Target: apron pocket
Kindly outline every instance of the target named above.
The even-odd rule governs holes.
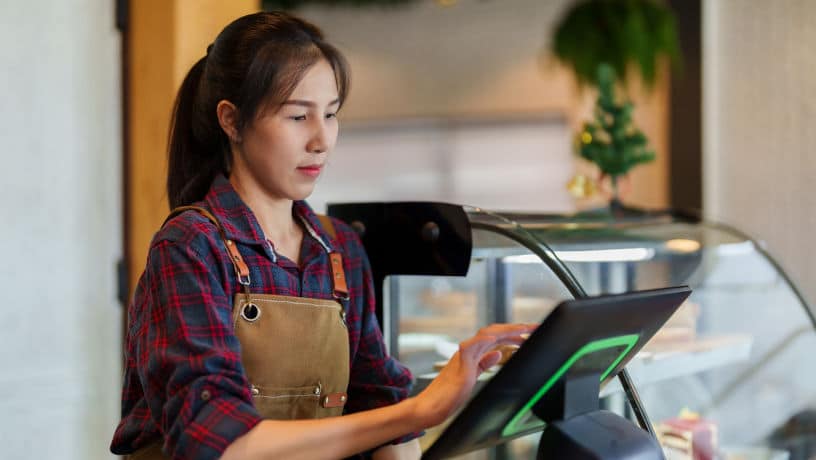
[[[279,420],[312,419],[317,417],[322,391],[320,383],[311,386],[293,387],[273,387],[261,385],[253,385],[251,390],[255,407],[263,418]]]

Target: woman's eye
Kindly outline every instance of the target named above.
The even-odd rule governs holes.
[[[289,117],[293,120],[298,121],[305,121],[306,119],[306,115],[297,115]]]
[[[337,114],[338,113],[329,113],[325,115],[326,120],[327,119],[336,118]]]

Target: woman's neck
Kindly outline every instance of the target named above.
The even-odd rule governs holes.
[[[257,187],[244,183],[239,176],[234,174],[230,176],[231,184],[241,198],[252,211],[262,230],[265,238],[273,243],[277,252],[297,263],[303,236],[303,231],[300,225],[293,216],[293,201],[288,199],[281,199],[271,198]]]

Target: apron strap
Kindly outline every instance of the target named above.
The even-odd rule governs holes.
[[[323,227],[331,238],[336,240],[337,236],[335,227],[330,217],[326,215],[318,214],[317,217]]]
[[[186,211],[191,210],[198,212],[213,223],[216,227],[222,240],[223,240],[235,269],[236,274],[238,278],[238,282],[246,288],[251,284],[249,269],[233,241],[227,238],[224,230],[218,219],[210,212],[206,209],[202,207],[192,206],[180,206],[172,210],[162,225],[163,226],[173,217]]]
[[[329,255],[331,265],[333,288],[333,296],[338,299],[345,300],[349,300],[349,294],[343,266],[342,255],[338,252],[332,251]]]
[[[336,298],[343,299],[348,299],[348,289],[342,262],[342,256],[339,252],[331,251],[329,254],[332,269],[333,289],[333,293]],[[331,238],[335,240],[337,239],[336,229],[330,217],[326,215],[316,215],[324,229]]]
[[[349,292],[345,275],[341,253],[331,248],[317,233],[303,216],[300,216],[304,226],[311,236],[323,246],[329,256],[331,269],[331,275],[333,286],[333,295],[335,299],[344,300],[349,300]],[[324,215],[317,215],[320,222],[326,232],[332,239],[336,240],[336,230],[330,218]]]

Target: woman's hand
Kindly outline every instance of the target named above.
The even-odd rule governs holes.
[[[498,345],[521,344],[527,335],[536,328],[538,324],[494,324],[479,330],[477,334],[459,345],[459,349],[428,387],[415,397],[417,415],[425,427],[438,425],[450,416],[469,396],[479,375],[492,366],[498,363],[502,356],[501,352],[495,349]]]

